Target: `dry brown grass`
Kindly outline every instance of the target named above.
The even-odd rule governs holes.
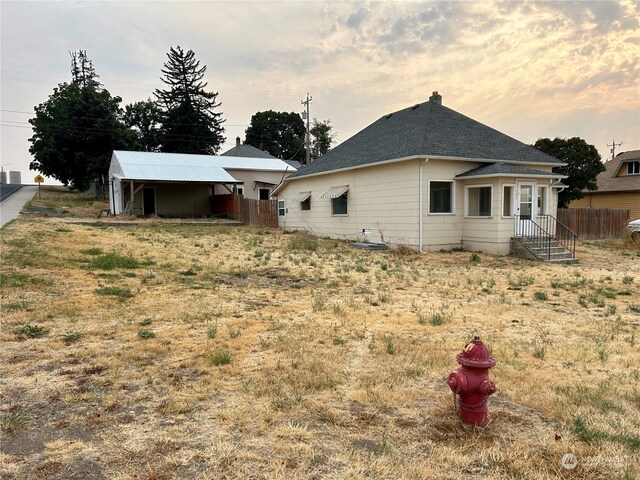
[[[468,252],[415,255],[359,251],[339,242],[320,240],[314,249],[282,232],[223,226],[173,224],[157,219],[127,226],[120,220],[34,217],[14,222],[2,231],[2,348],[0,356],[1,473],[7,478],[230,478],[385,478],[600,479],[636,477],[640,444],[639,332],[640,320],[640,257],[638,251],[612,242],[580,244],[578,266],[550,265],[484,255],[472,263]],[[490,402],[490,424],[482,431],[458,423],[446,379],[462,346],[476,332],[489,344],[498,365],[490,372],[499,389]],[[89,269],[91,259],[110,253],[136,259],[138,268],[107,270]],[[31,338],[15,333],[26,325],[45,327],[47,333]],[[579,460],[576,470],[563,470],[559,460],[571,451]],[[214,358],[221,350],[230,354],[230,363],[218,365]]]

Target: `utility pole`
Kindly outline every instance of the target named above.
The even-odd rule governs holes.
[[[621,146],[622,144],[622,142],[616,144],[615,140],[614,142],[613,140],[611,145],[607,144],[607,147],[612,147],[610,151],[611,153],[611,158],[612,160],[615,156],[615,150],[616,146]]]
[[[303,118],[306,117],[306,137],[305,141],[306,147],[306,165],[310,164],[310,122],[309,105],[312,99],[313,98],[309,96],[309,92],[307,95],[306,100],[301,100],[301,104],[306,106],[306,110],[303,114]]]

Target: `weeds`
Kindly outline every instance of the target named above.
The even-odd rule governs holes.
[[[17,334],[22,337],[33,338],[38,338],[47,334],[49,330],[41,326],[36,325],[27,324],[17,330]]]
[[[547,292],[545,291],[536,291],[535,293],[534,291],[533,297],[535,300],[542,301],[547,301],[548,297]]]
[[[392,340],[391,336],[384,335],[383,340],[385,347],[386,352],[391,355],[395,353],[395,347]]]
[[[232,356],[228,349],[220,347],[217,347],[209,356],[209,360],[212,365],[216,366],[220,366],[230,364],[232,360]]]
[[[134,269],[140,266],[139,262],[135,259],[131,257],[118,255],[113,252],[93,258],[89,263],[89,268],[103,270],[126,269]]]
[[[94,247],[92,248],[80,250],[80,254],[95,256],[104,254],[103,253],[103,248]]]
[[[24,428],[25,428],[29,420],[28,416],[17,411],[18,412],[14,412],[3,414],[0,418],[0,430],[5,434],[11,435]]]
[[[82,333],[77,331],[71,331],[63,335],[63,342],[68,345],[72,343],[74,343],[80,340],[82,336]]]
[[[142,339],[152,339],[156,337],[156,334],[151,330],[142,330],[138,332],[137,336]]]
[[[130,298],[134,296],[133,292],[129,288],[109,286],[110,287],[102,287],[95,290],[96,294],[106,296],[114,296],[118,297],[122,299]]]
[[[299,250],[304,251],[316,251],[318,247],[318,240],[314,237],[307,233],[303,232],[296,232],[289,240],[287,247],[290,250],[295,251]]]

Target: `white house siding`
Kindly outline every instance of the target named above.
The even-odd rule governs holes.
[[[288,172],[278,171],[242,170],[226,169],[228,173],[238,181],[244,183],[244,198],[259,200],[259,192],[260,188],[268,188],[272,191],[283,179],[284,175],[288,176],[294,172]],[[220,195],[229,194],[229,190],[222,185],[215,185],[215,194]],[[270,183],[271,185],[254,184],[256,180],[262,182]],[[233,190],[233,185],[228,185],[229,189]]]
[[[306,177],[288,182],[278,193],[278,199],[286,202],[287,213],[285,217],[279,217],[279,226],[285,229],[306,230],[316,235],[351,240],[364,240],[363,229],[369,230],[368,241],[419,248],[419,160],[406,161],[323,175]],[[515,188],[517,177],[470,178],[456,181],[453,177],[482,165],[470,162],[438,160],[429,160],[423,167],[423,249],[432,251],[459,247],[496,254],[508,254],[515,221],[513,216],[502,217],[503,185],[508,184]],[[465,217],[465,186],[488,185],[493,186],[492,203],[492,214],[490,218]],[[454,181],[454,214],[429,214],[429,181]],[[331,200],[318,198],[320,194],[332,187],[349,184],[348,216],[331,216]],[[311,191],[311,211],[302,211],[299,204],[293,204],[293,200],[299,193]],[[557,190],[549,188],[549,214],[556,216]],[[550,187],[550,180],[526,178],[530,182]],[[551,167],[536,167],[541,170],[551,171]]]
[[[306,230],[316,235],[342,239],[359,240],[367,239],[372,242],[383,242],[395,245],[401,244],[417,246],[419,241],[418,202],[418,161],[408,161],[404,162],[323,175],[313,176],[291,181],[278,193],[278,200],[285,200],[287,211],[286,216],[278,218],[280,227],[285,229]],[[332,186],[349,185],[348,200],[348,216],[332,216],[331,211],[331,200],[318,197]],[[302,211],[299,204],[291,202],[300,192],[311,191],[311,211]],[[362,230],[366,230],[370,233],[365,237]]]
[[[424,229],[423,250],[430,250],[451,249],[463,246],[463,241],[464,189],[461,182],[453,180],[455,176],[482,165],[469,162],[437,160],[429,160],[425,165],[423,170],[424,208]],[[454,181],[454,214],[435,214],[429,213],[429,181]]]

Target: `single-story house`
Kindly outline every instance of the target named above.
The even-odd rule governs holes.
[[[110,204],[112,214],[129,213],[143,215],[156,214],[162,216],[206,216],[212,214],[212,207],[217,195],[240,194],[249,199],[269,199],[272,191],[286,177],[296,170],[279,159],[147,152],[113,151],[109,170]]]
[[[343,239],[409,246],[421,251],[459,248],[503,254],[509,253],[511,237],[528,235],[540,226],[551,225],[547,219],[556,214],[558,189],[563,188],[560,175],[551,170],[564,164],[551,156],[442,105],[442,97],[435,91],[428,101],[385,115],[317,160],[288,177],[273,193],[278,199],[280,228],[305,230],[317,235]]]
[[[219,155],[224,156],[249,157],[250,158],[269,158],[273,159],[278,158],[266,152],[251,145],[241,143],[240,137],[236,137],[236,146]],[[299,161],[285,159],[283,161],[295,169],[299,169],[302,165]]]
[[[621,153],[605,163],[605,170],[596,176],[597,191],[583,190],[583,198],[571,202],[568,208],[606,208],[629,209],[630,220],[640,219],[640,149]]]

